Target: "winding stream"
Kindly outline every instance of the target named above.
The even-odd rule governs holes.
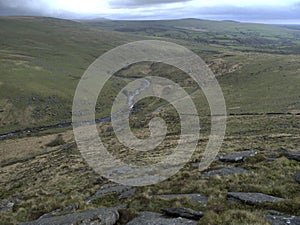
[[[151,85],[150,81],[144,78],[140,78],[142,79],[138,79],[143,82],[142,88],[141,86],[139,89],[137,89],[132,93],[128,96],[128,107],[130,107],[132,109],[134,105],[134,99],[137,95],[141,94],[144,90],[148,89]]]

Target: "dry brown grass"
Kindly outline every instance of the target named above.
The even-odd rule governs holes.
[[[0,141],[1,160],[20,159],[35,155],[40,155],[29,160],[13,164],[0,168],[0,198],[19,198],[22,202],[15,206],[12,212],[2,213],[3,224],[16,223],[35,219],[45,213],[58,209],[63,209],[69,205],[80,203],[80,210],[99,207],[107,207],[123,203],[129,204],[129,209],[133,215],[140,211],[148,210],[160,212],[160,208],[171,207],[184,207],[205,211],[205,216],[200,220],[200,224],[268,224],[260,215],[267,214],[269,209],[277,210],[287,214],[300,214],[297,210],[300,206],[300,199],[296,197],[300,192],[299,186],[294,179],[295,172],[300,169],[299,162],[289,160],[278,153],[273,161],[266,161],[269,151],[275,151],[282,146],[294,150],[299,148],[300,136],[294,129],[283,131],[272,129],[263,135],[259,134],[227,135],[219,154],[228,154],[250,148],[260,148],[260,154],[236,165],[255,172],[253,174],[233,175],[224,177],[216,176],[209,178],[203,178],[197,168],[193,167],[190,163],[200,161],[208,139],[206,134],[202,135],[197,148],[190,162],[178,173],[165,181],[158,184],[139,188],[133,198],[126,200],[119,201],[116,196],[108,196],[88,205],[85,200],[99,189],[101,182],[94,183],[100,176],[91,170],[80,155],[76,145],[69,145],[74,139],[71,129],[62,133],[63,140],[71,147],[58,151],[50,152],[61,147],[47,149],[46,145],[57,138],[57,134]],[[110,123],[99,124],[99,131],[105,144],[111,153],[123,160],[131,160],[141,165],[161,159],[171,152],[170,148],[176,145],[178,135],[170,135],[158,151],[147,152],[142,154],[131,151],[121,146],[111,132]],[[231,203],[227,201],[227,191],[260,192],[286,198],[285,202],[278,204],[263,204],[255,207],[237,203]],[[151,197],[158,194],[195,193],[200,193],[207,195],[208,199],[207,207],[203,207],[192,202],[188,199],[181,199],[167,200]],[[251,122],[240,117],[236,118],[232,117],[229,121],[229,129],[236,130],[236,124],[240,127],[248,127]],[[210,169],[216,169],[228,165],[215,160]],[[141,131],[141,137],[146,137],[146,128],[134,129],[135,132]],[[267,119],[263,116],[252,119],[259,122]],[[280,124],[285,120],[278,119]]]
[[[46,153],[54,150],[58,148],[57,146],[53,147],[49,147],[46,145],[57,138],[57,134],[53,134],[49,135],[32,137],[26,137],[18,139],[12,139],[4,140],[0,141],[0,165],[20,160],[23,160],[37,155]],[[62,137],[67,143],[74,142],[73,132],[70,130],[62,133]]]

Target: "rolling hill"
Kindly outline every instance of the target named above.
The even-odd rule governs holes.
[[[0,103],[1,107],[0,116],[0,129],[2,133],[11,130],[41,125],[57,123],[64,121],[70,121],[71,117],[71,109],[73,96],[79,79],[88,66],[100,55],[112,48],[136,39],[131,36],[114,32],[102,30],[86,26],[76,22],[52,18],[22,17],[0,17],[0,28],[1,32],[0,41]]]
[[[299,31],[283,27],[254,24],[246,24],[229,21],[219,22],[189,19],[173,21],[114,21],[106,20],[86,21],[81,23],[53,18],[33,17],[1,17],[0,22],[1,36],[0,65],[1,82],[0,97],[0,133],[31,127],[61,123],[70,121],[73,96],[78,81],[85,70],[97,57],[116,46],[136,40],[147,39],[154,39],[171,41],[184,45],[203,57],[217,76],[222,87],[227,103],[229,113],[243,113],[288,112],[299,109],[299,102],[298,85],[300,80],[298,67],[300,59],[297,54],[300,42]],[[118,83],[125,81],[121,79],[116,79],[108,84],[107,93],[104,97],[104,102],[113,100],[117,92]],[[154,66],[150,74],[168,73],[168,69]],[[96,110],[99,119],[110,114],[107,106],[104,111]],[[194,96],[200,107],[205,101],[201,93]],[[175,73],[177,77],[182,77],[183,73]],[[208,108],[202,112],[209,114]],[[137,72],[128,70],[127,74]]]
[[[100,20],[79,22],[43,17],[0,17],[0,218],[0,224],[65,224],[102,223],[106,216],[110,216],[110,224],[124,225],[133,220],[143,219],[137,215],[146,215],[145,211],[158,216],[169,221],[183,223],[182,215],[192,220],[191,224],[285,224],[298,224],[300,217],[299,155],[300,143],[300,63],[299,50],[300,40],[298,28],[239,23],[231,21],[218,22],[190,19],[171,21],[120,21]],[[121,88],[134,79],[146,76],[161,76],[175,81],[190,94],[199,112],[200,127],[198,144],[191,158],[178,173],[157,184],[133,188],[110,182],[85,161],[78,148],[70,125],[72,101],[76,86],[83,73],[96,58],[108,50],[125,43],[147,39],[154,39],[174,42],[186,46],[203,58],[215,74],[223,91],[228,111],[226,135],[218,155],[206,171],[199,171],[199,164],[210,138],[211,118],[205,96],[190,78],[179,69],[162,63],[142,62],[121,69],[108,81],[95,108],[97,119],[109,115],[112,103]],[[178,113],[166,103],[156,98],[147,98],[134,105],[130,118],[130,130],[140,139],[149,137],[149,120],[158,116],[164,119],[169,129],[164,141],[152,151],[137,151],[121,143],[116,136],[110,121],[97,124],[100,138],[109,153],[124,163],[137,166],[150,165],[165,159],[175,151],[181,139]],[[13,137],[1,134],[27,128]],[[124,173],[122,166],[113,170],[115,174]],[[54,125],[68,123],[68,128],[58,128]],[[50,130],[32,129],[47,125]],[[183,144],[193,141],[187,137]],[[104,159],[94,157],[97,162]]]
[[[179,20],[149,21],[124,21],[102,20],[98,20],[82,21],[82,23],[101,28],[117,31],[136,34],[146,36],[165,37],[175,39],[185,40],[190,42],[203,43],[223,48],[235,50],[286,54],[300,52],[300,34],[296,29],[295,31],[296,26],[284,26],[286,27],[268,25],[251,23],[243,23],[232,21],[214,21],[195,19],[183,19]]]

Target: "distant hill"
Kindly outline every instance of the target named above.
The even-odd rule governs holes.
[[[299,30],[300,32],[300,25],[275,25],[278,26],[283,27],[294,30]]]
[[[145,21],[117,21],[109,20],[103,21],[93,20],[81,21],[82,23],[106,29],[122,32],[130,33],[147,36],[163,37],[175,39],[182,39],[198,43],[203,43],[224,46],[236,50],[262,52],[286,54],[295,53],[300,53],[300,46],[299,42],[295,42],[295,38],[300,39],[300,32],[295,31],[295,27],[282,27],[270,25],[251,23],[244,23],[232,21],[215,21],[195,19],[182,19],[180,20],[165,20],[161,21],[157,20]]]

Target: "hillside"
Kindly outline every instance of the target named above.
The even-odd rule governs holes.
[[[0,17],[0,28],[1,32],[0,41],[0,104],[1,108],[0,115],[0,133],[11,130],[41,125],[58,123],[64,121],[70,121],[73,96],[79,79],[90,64],[99,56],[110,49],[119,45],[135,40],[135,39],[127,35],[123,35],[119,33],[92,28],[79,23],[65,20],[51,18],[23,17]]]
[[[228,113],[236,114],[247,113],[262,113],[275,112],[280,113],[299,112],[300,104],[298,92],[299,74],[300,33],[296,26],[279,26],[249,23],[243,23],[232,21],[214,21],[194,19],[180,19],[182,20],[144,21],[126,21],[98,20],[82,21],[80,22],[96,27],[121,32],[128,34],[134,34],[146,39],[153,38],[175,42],[189,48],[194,52],[198,54],[204,59],[215,74],[222,88],[226,101]],[[199,106],[206,105],[202,95],[196,93],[195,98]],[[153,70],[150,74],[162,74],[161,72]],[[174,75],[174,71],[168,73]],[[180,73],[179,77],[184,76]]]
[[[0,225],[21,224],[25,225],[56,224],[113,224],[117,225],[134,224],[243,224],[272,225],[285,224],[298,225],[300,220],[300,102],[299,87],[300,81],[299,32],[297,28],[241,23],[230,21],[219,22],[189,19],[173,21],[116,21],[102,20],[77,22],[52,18],[34,17],[0,17],[0,219]],[[179,69],[162,63],[140,62],[121,69],[108,81],[98,99],[95,111],[98,120],[110,114],[113,101],[124,86],[134,79],[149,76],[158,76],[170,79],[183,87],[193,100],[199,113],[200,128],[195,151],[190,159],[179,172],[159,183],[147,186],[131,187],[113,183],[95,170],[83,157],[77,146],[71,124],[71,109],[75,88],[84,71],[99,56],[110,49],[128,42],[147,39],[154,39],[174,42],[187,47],[202,57],[216,75],[224,94],[228,114],[226,134],[220,150],[211,165],[204,171],[198,170],[209,140],[216,138],[211,133],[212,117],[205,97],[194,81]],[[132,108],[129,123],[132,133],[142,140],[150,136],[149,121],[155,117],[163,118],[167,126],[167,134],[161,144],[151,151],[138,151],[120,142],[109,119],[97,124],[100,138],[108,152],[126,165],[149,166],[166,159],[174,153],[179,143],[188,145],[195,140],[181,134],[180,118],[175,109],[160,98],[150,97],[137,102]],[[114,174],[124,174],[124,167],[112,169]],[[92,157],[95,162],[102,164],[103,157]],[[91,145],[86,148],[93,147],[95,136],[91,135]],[[123,91],[128,100],[132,93]],[[170,90],[161,86],[160,93]],[[167,170],[173,170],[169,164],[165,164]],[[149,170],[149,174],[154,176],[156,171]]]
[[[182,39],[191,42],[210,44],[222,48],[244,51],[287,54],[300,52],[300,32],[294,29],[298,27],[288,26],[284,27],[260,24],[248,23],[243,23],[232,21],[214,21],[194,19],[183,19],[181,20],[151,21],[127,21],[99,20],[82,21],[82,23],[94,26],[111,30],[147,36],[164,37],[175,39]]]
[[[76,22],[52,18],[24,17],[1,17],[0,22],[0,28],[2,32],[0,39],[1,48],[0,53],[1,57],[0,122],[0,133],[31,127],[69,122],[71,117],[71,108],[74,92],[79,79],[87,67],[99,56],[108,50],[121,44],[136,40],[153,38],[176,42],[185,46],[201,56],[209,65],[218,78],[226,99],[229,113],[243,113],[286,112],[297,110],[299,106],[298,86],[299,78],[297,71],[299,59],[296,53],[300,43],[299,32],[288,28],[255,24],[246,24],[228,21],[219,22],[189,19],[173,21],[113,21],[107,20],[85,21],[86,25]],[[122,79],[116,79],[107,86],[107,96],[103,96],[105,104],[117,94],[118,83],[129,82]],[[106,117],[110,112],[108,108],[99,106],[102,110],[97,110],[97,118]],[[161,67],[155,67],[151,74],[160,73]],[[203,105],[205,101],[200,93],[199,105]],[[182,73],[177,73],[176,79],[182,77]],[[210,113],[206,107],[205,114]]]

